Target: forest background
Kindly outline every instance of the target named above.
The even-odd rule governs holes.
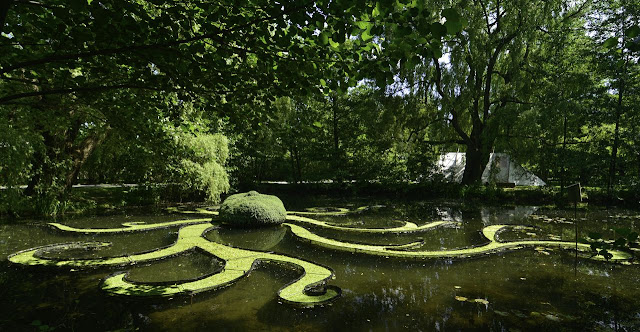
[[[267,181],[298,183],[292,190],[328,190],[367,194],[374,192],[410,193],[425,197],[506,197],[504,189],[478,186],[491,152],[505,152],[551,185],[534,196],[559,201],[566,186],[577,181],[607,202],[640,205],[640,93],[640,3],[631,0],[579,1],[548,0],[312,1],[108,1],[16,1],[0,3],[0,213],[13,216],[50,215],[107,207],[204,200],[215,203],[227,192],[259,188]],[[435,162],[443,152],[466,152],[467,163],[461,185],[446,183],[435,171]],[[136,184],[110,190],[89,191],[72,187],[76,184]]]

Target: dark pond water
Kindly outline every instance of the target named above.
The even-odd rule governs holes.
[[[204,330],[227,331],[265,330],[306,331],[487,330],[503,331],[534,330],[640,330],[640,265],[615,265],[582,257],[576,260],[573,252],[559,249],[532,248],[493,254],[471,259],[435,259],[412,261],[340,252],[300,242],[283,227],[253,230],[220,229],[207,233],[207,239],[238,247],[272,251],[302,258],[330,267],[336,274],[330,284],[342,288],[341,297],[327,305],[306,309],[278,302],[277,291],[298,276],[297,272],[270,265],[260,265],[247,276],[226,288],[186,297],[141,299],[109,296],[98,288],[100,281],[108,275],[127,268],[105,268],[89,270],[68,270],[10,265],[6,257],[13,252],[47,244],[89,240],[113,242],[111,247],[95,252],[72,250],[64,253],[64,257],[115,256],[151,250],[172,244],[176,239],[178,227],[129,234],[87,235],[58,231],[40,221],[0,225],[0,330],[12,331],[57,329],[62,330]],[[357,227],[391,227],[399,225],[398,221],[410,221],[419,225],[438,220],[456,220],[460,225],[404,235],[361,235],[336,231],[317,230],[317,234],[344,241],[377,244],[399,244],[424,239],[423,249],[438,250],[480,245],[488,241],[479,233],[484,226],[495,224],[516,224],[539,226],[534,231],[503,233],[504,239],[548,239],[574,241],[573,210],[554,210],[528,206],[506,207],[472,207],[432,202],[294,201],[287,204],[290,211],[315,206],[339,206],[355,208],[361,205],[384,205],[353,215],[313,217],[320,220]],[[129,268],[131,279],[139,281],[169,281],[193,278],[216,271],[224,263],[202,253],[193,253]],[[640,217],[635,211],[590,209],[577,211],[581,238],[594,231],[613,237],[612,228],[621,227],[640,230]],[[182,219],[186,216],[174,215],[152,216],[116,216],[81,218],[62,221],[68,225],[84,228],[118,227],[123,222],[140,221],[154,223]]]

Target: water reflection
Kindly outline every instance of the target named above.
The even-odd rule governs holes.
[[[461,209],[460,207],[442,207],[436,208],[437,214],[441,220],[459,222],[472,222],[481,220],[484,225],[501,224],[508,224],[519,223],[535,213],[540,208],[536,206],[514,206],[512,207],[489,207],[465,208]]]
[[[218,230],[207,233],[208,239],[239,247],[276,252],[304,258],[332,268],[337,276],[331,283],[342,288],[342,298],[325,307],[304,310],[279,303],[274,295],[282,285],[296,277],[296,273],[264,265],[229,288],[193,297],[142,301],[108,297],[98,290],[97,283],[113,270],[86,272],[65,272],[54,270],[31,270],[7,265],[6,255],[15,251],[46,244],[74,241],[95,240],[94,236],[59,233],[45,226],[27,225],[1,225],[0,230],[0,297],[0,326],[9,331],[31,329],[33,321],[38,320],[60,330],[116,329],[171,330],[302,330],[306,331],[351,330],[592,330],[601,329],[640,330],[640,272],[637,265],[623,266],[579,259],[577,276],[573,272],[574,256],[561,250],[545,251],[525,250],[466,260],[440,260],[413,262],[339,252],[320,248],[298,241],[281,227],[246,232],[242,230]],[[414,222],[419,225],[436,220],[459,221],[457,228],[443,228],[423,233],[398,236],[362,235],[328,232],[332,237],[369,243],[406,243],[422,238],[429,249],[456,248],[483,243],[479,230],[490,224],[530,224],[539,228],[528,233],[506,232],[500,235],[507,240],[525,238],[541,239],[556,236],[564,240],[573,239],[573,211],[545,209],[533,207],[467,207],[448,203],[438,205],[428,202],[373,202],[387,207],[345,217],[326,217],[327,221],[376,227],[397,226],[397,220]],[[205,273],[221,266],[215,260],[184,256],[144,266],[132,271],[132,278],[164,281]],[[174,241],[176,228],[139,234],[101,236],[100,240],[114,242],[114,246],[99,255],[117,255],[121,252],[149,250]],[[624,226],[638,230],[637,212],[622,210],[585,210],[578,213],[582,237],[590,230],[600,230],[609,237],[609,228]],[[112,227],[122,222],[141,221],[153,222],[175,220],[175,216],[162,217],[110,217],[77,219],[67,223],[76,227]],[[363,202],[323,201],[322,206],[351,204],[355,208]]]
[[[211,241],[217,242],[222,244],[229,245],[236,247],[262,251],[269,251],[280,243],[287,233],[286,227],[276,226],[274,227],[267,227],[249,230],[234,228],[223,228],[214,230],[207,233],[205,237]]]

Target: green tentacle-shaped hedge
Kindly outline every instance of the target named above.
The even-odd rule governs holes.
[[[168,207],[170,208],[166,208],[166,211],[173,213],[188,214],[195,214],[214,215],[218,215],[219,213],[218,211],[210,210],[209,210],[205,208],[197,208],[194,210],[181,210],[175,207]]]
[[[431,222],[424,225],[418,226],[415,223],[407,222],[402,226],[390,228],[360,228],[340,226],[317,220],[305,217],[293,215],[288,215],[286,220],[291,221],[304,223],[329,229],[353,232],[368,233],[408,233],[424,231],[443,226],[452,225],[456,224],[452,222],[442,221]]]
[[[210,222],[210,218],[206,219],[190,219],[167,222],[161,223],[147,224],[143,222],[134,222],[122,223],[122,228],[89,229],[81,229],[72,227],[57,223],[48,223],[52,226],[63,231],[66,231],[80,233],[120,233],[151,230],[180,226]]]
[[[348,214],[360,212],[365,210],[369,207],[363,206],[358,208],[354,211],[348,210],[350,209],[340,207],[336,208],[322,208],[318,207],[308,208],[307,211],[288,211],[288,214],[303,215],[310,215],[319,216],[317,215],[326,216],[343,216]]]
[[[389,257],[415,259],[438,258],[458,258],[475,256],[493,253],[510,249],[516,249],[533,246],[558,247],[570,249],[576,247],[576,242],[550,241],[543,241],[537,240],[500,242],[497,238],[497,234],[501,231],[509,227],[514,227],[509,225],[494,225],[485,227],[482,231],[483,235],[489,240],[488,244],[480,246],[459,249],[445,250],[408,251],[399,249],[392,246],[370,245],[345,242],[327,238],[318,235],[301,226],[285,223],[296,237],[313,244],[327,248],[344,251]],[[633,255],[620,251],[610,251],[614,256],[610,259],[614,261],[628,260],[633,258]],[[589,244],[577,243],[578,250],[587,251],[592,251]]]
[[[99,242],[81,242],[43,246],[22,251],[9,256],[9,260],[16,264],[82,268],[130,265],[163,259],[197,249],[223,260],[225,265],[222,271],[199,279],[169,284],[152,284],[128,281],[126,272],[117,273],[105,279],[101,287],[111,294],[146,296],[169,296],[181,294],[193,294],[225,286],[248,274],[257,261],[276,262],[301,270],[303,276],[279,290],[278,295],[284,301],[307,306],[311,306],[329,301],[339,295],[339,290],[333,287],[322,287],[327,280],[333,276],[333,272],[327,268],[301,259],[277,254],[235,248],[210,241],[204,238],[204,233],[214,226],[210,223],[201,223],[180,228],[177,241],[173,245],[150,252],[118,257],[95,259],[74,259],[66,260],[43,257],[47,251],[80,248],[96,249],[110,244]],[[87,229],[74,229],[63,226],[63,230],[87,233]],[[164,227],[164,225],[158,224],[156,228]],[[99,230],[106,233],[105,229]],[[150,227],[155,225],[145,225]]]
[[[337,211],[317,211],[312,208],[308,209],[312,211],[288,211],[286,219],[292,222],[296,222],[308,224],[328,229],[352,232],[388,234],[393,233],[407,233],[420,232],[439,227],[456,225],[458,223],[445,221],[435,221],[419,226],[411,222],[404,222],[403,226],[388,228],[362,228],[341,226],[318,220],[302,216],[303,215],[343,216],[351,213],[355,213],[366,210],[368,206],[362,206],[353,211],[345,208],[335,208]],[[202,208],[194,210],[179,210],[175,208],[169,208],[171,212],[191,214],[199,214],[218,215],[218,211],[213,211]]]
[[[236,248],[205,239],[205,232],[216,227],[208,218],[182,220],[153,224],[131,222],[122,224],[122,228],[98,229],[79,229],[56,223],[50,224],[61,231],[91,234],[133,232],[180,226],[176,242],[169,246],[151,251],[124,256],[86,259],[61,259],[46,257],[48,252],[75,249],[98,249],[112,245],[106,242],[78,242],[49,245],[20,251],[9,256],[9,262],[30,266],[40,265],[57,267],[86,268],[125,266],[159,260],[197,250],[225,261],[222,270],[193,280],[185,280],[168,283],[149,283],[132,281],[127,278],[127,272],[120,272],[110,275],[102,282],[101,287],[110,294],[144,296],[169,296],[198,293],[226,286],[248,274],[258,262],[263,262],[279,264],[301,271],[301,276],[278,291],[279,298],[286,302],[306,306],[312,306],[332,300],[341,294],[339,288],[324,285],[334,275],[330,269],[308,261],[280,254]],[[390,228],[357,228],[340,226],[298,215],[294,211],[286,217],[291,222],[278,227],[288,227],[297,238],[322,247],[351,252],[388,257],[411,259],[450,258],[460,258],[484,255],[502,251],[534,246],[553,247],[572,249],[577,245],[573,242],[539,240],[501,242],[497,234],[510,227],[527,227],[508,225],[494,225],[483,228],[482,232],[489,242],[480,246],[447,250],[414,250],[424,243],[419,241],[401,245],[374,245],[345,242],[320,236],[300,225],[311,225],[327,229],[366,233],[403,233],[423,231],[454,223],[442,221],[436,221],[421,226],[408,222],[402,226]],[[620,251],[611,251],[613,261],[632,260],[633,255]],[[194,213],[216,215],[216,211],[201,209],[197,211],[178,211],[182,213]],[[590,244],[577,243],[578,250],[591,252]],[[307,214],[348,213],[342,209],[337,211],[321,212],[310,212]]]

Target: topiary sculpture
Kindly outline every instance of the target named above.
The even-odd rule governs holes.
[[[286,210],[282,202],[278,197],[271,195],[261,194],[255,191],[231,195],[221,204],[219,215],[222,222],[230,226],[237,227],[251,227],[275,225],[280,224],[286,220],[287,215]]]

